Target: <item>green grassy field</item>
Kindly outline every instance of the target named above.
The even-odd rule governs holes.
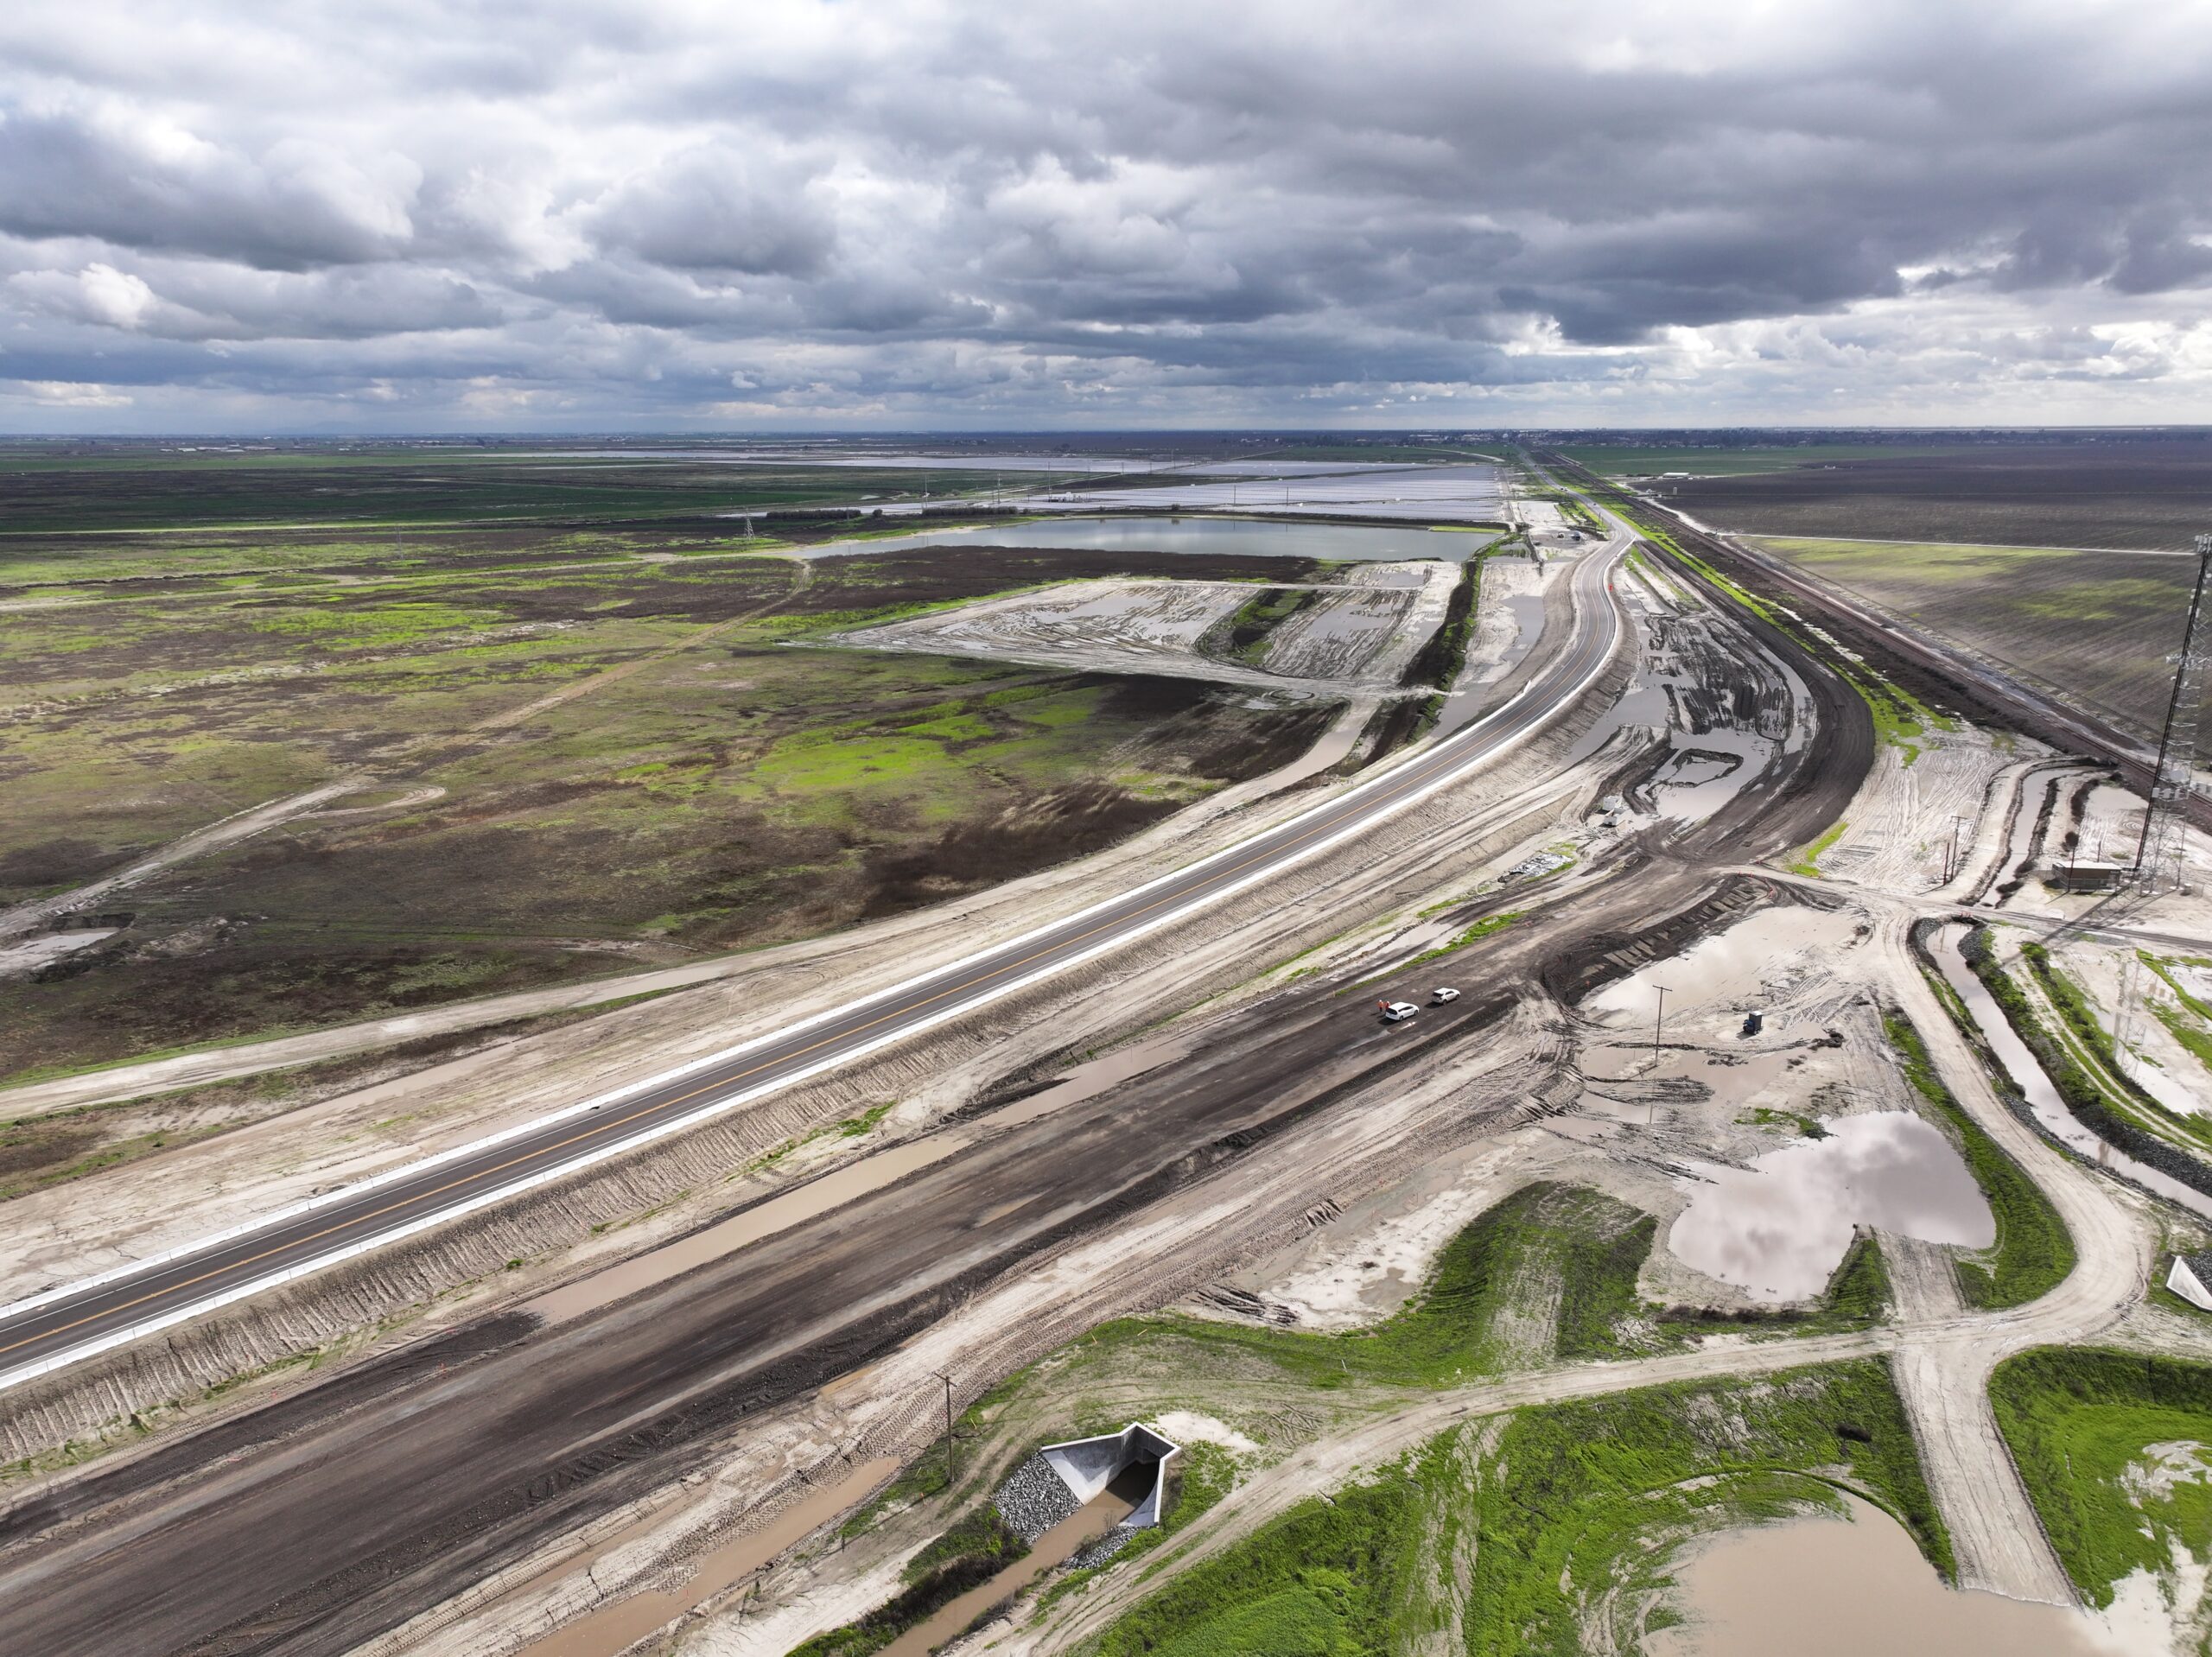
[[[1899,1518],[1938,1570],[1951,1570],[1949,1545],[1922,1477],[1910,1433],[1884,1363],[1870,1361],[1802,1370],[1763,1381],[1722,1381],[1643,1390],[1593,1401],[1523,1411],[1501,1423],[1471,1423],[1366,1479],[1300,1505],[1234,1547],[1176,1578],[1116,1624],[1096,1645],[1102,1657],[1274,1657],[1408,1649],[1452,1630],[1476,1657],[1542,1653],[1571,1657],[1590,1649],[1592,1620],[1625,1649],[1641,1627],[1664,1627],[1666,1614],[1645,1615],[1649,1601],[1668,1584],[1674,1544],[1702,1532],[1835,1504],[1835,1488],[1851,1489]]]
[[[2115,1584],[2139,1569],[2159,1575],[2171,1571],[2177,1544],[2202,1562],[2212,1554],[2212,1367],[2119,1351],[2045,1349],[2010,1359],[1997,1368],[1990,1387],[1999,1423],[2062,1564],[2090,1604],[2109,1605]]]

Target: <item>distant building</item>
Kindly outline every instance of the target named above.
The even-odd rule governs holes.
[[[2175,1255],[2166,1279],[2167,1288],[2190,1303],[2207,1311],[2212,1310],[2212,1253],[2199,1253]]]

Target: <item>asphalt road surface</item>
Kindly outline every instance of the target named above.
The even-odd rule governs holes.
[[[1607,588],[1629,537],[1619,533],[1603,548],[1586,555],[1573,575],[1577,625],[1567,646],[1504,704],[1421,756],[1274,828],[1129,892],[967,960],[579,1114],[572,1110],[518,1134],[469,1148],[383,1183],[337,1194],[314,1207],[106,1281],[95,1281],[0,1317],[0,1387],[22,1381],[378,1243],[393,1241],[531,1184],[544,1183],[705,1114],[798,1081],[1068,968],[1253,884],[1341,840],[1490,759],[1561,713],[1611,657],[1625,624]]]

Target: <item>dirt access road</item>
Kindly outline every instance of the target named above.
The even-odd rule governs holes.
[[[1595,964],[1673,901],[1699,901],[1714,883],[1710,867],[1755,859],[1803,840],[1835,815],[1867,768],[1873,740],[1862,703],[1816,663],[1798,663],[1822,714],[1815,737],[1675,850],[1515,929],[1470,966],[1462,1007],[1401,1041],[1382,1040],[1323,983],[1255,1008],[1239,1041],[1023,1128],[1012,1129],[893,1187],[605,1311],[552,1328],[521,1314],[485,1319],[338,1377],[330,1384],[53,1489],[0,1519],[0,1593],[14,1648],[27,1653],[343,1651],[598,1514],[711,1463],[728,1425],[869,1361],[1013,1265],[1232,1162],[1274,1132],[1491,1017],[1535,975]]]

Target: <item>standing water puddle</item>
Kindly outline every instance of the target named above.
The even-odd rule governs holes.
[[[1798,1143],[1758,1159],[1748,1170],[1721,1166],[1700,1169],[1713,1183],[1698,1190],[1669,1232],[1669,1248],[1687,1264],[1769,1301],[1798,1299],[1819,1293],[1850,1244],[1855,1225],[1868,1225],[1934,1242],[1984,1248],[1994,1241],[1993,1218],[1972,1176],[1952,1145],[1934,1127],[1907,1112],[1883,1112],[1827,1121],[1827,1137]]]
[[[2212,1198],[2113,1148],[2071,1114],[2057,1091],[1980,981],[1966,965],[1958,949],[1967,930],[1962,926],[1943,927],[1933,954],[1946,980],[1963,1000],[1987,1043],[2024,1095],[2036,1121],[2055,1139],[2079,1154],[2197,1214],[2212,1217]]]
[[[1125,1467],[1097,1497],[1039,1537],[1028,1553],[986,1582],[952,1600],[884,1649],[883,1657],[921,1657],[954,1638],[990,1607],[1010,1597],[1122,1522],[1150,1490],[1158,1471],[1156,1463],[1141,1462]]]
[[[1670,1026],[1676,1019],[1719,1004],[1741,1006],[1750,1000],[1768,1000],[1787,985],[1831,960],[1854,942],[1857,923],[1849,913],[1778,905],[1762,908],[1703,937],[1677,955],[1653,962],[1594,993],[1581,1004],[1585,1013],[1606,1023],[1649,1030],[1656,1007],[1656,986],[1668,986],[1667,1015]]]
[[[1810,1517],[1727,1535],[1698,1554],[1676,1573],[1688,1622],[1646,1637],[1649,1657],[1955,1657],[1958,1654],[2005,1653],[2022,1657],[2087,1657],[2119,1648],[2094,1638],[2094,1625],[2077,1610],[1946,1588],[1898,1524],[1869,1503],[1847,1497],[1852,1518]]]

